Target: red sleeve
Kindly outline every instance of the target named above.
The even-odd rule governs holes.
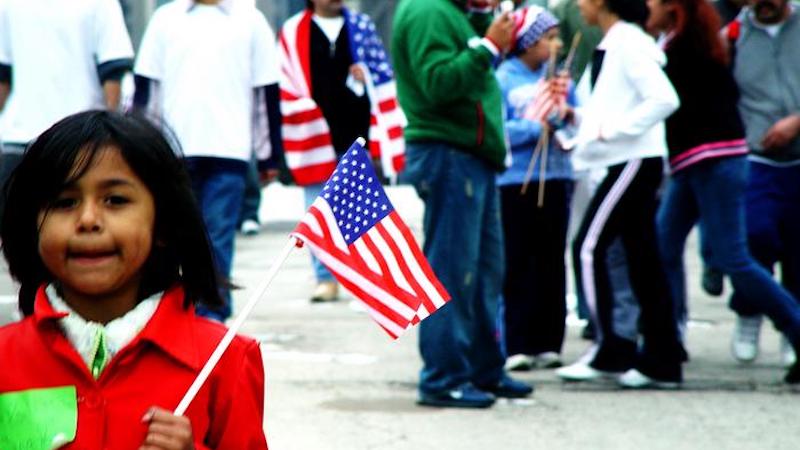
[[[216,407],[212,413],[210,428],[206,445],[217,450],[267,450],[267,445],[263,427],[264,419],[264,377],[263,362],[258,342],[249,340],[243,344],[244,350],[236,357],[240,360],[229,365],[218,387]]]

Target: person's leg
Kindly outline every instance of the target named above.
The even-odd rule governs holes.
[[[501,198],[503,234],[505,249],[505,263],[506,271],[503,290],[503,309],[504,341],[507,355],[533,355],[531,344],[533,329],[531,322],[534,316],[533,308],[534,280],[537,276],[532,260],[534,236],[541,231],[536,228],[540,221],[536,220],[536,208],[530,200],[535,194],[521,195],[519,185],[500,187]]]
[[[480,230],[482,207],[472,193],[469,179],[459,164],[456,150],[444,144],[424,143],[408,143],[406,150],[406,167],[401,176],[401,182],[412,184],[425,204],[423,223],[425,235],[423,251],[435,273],[452,298],[447,304],[419,324],[419,348],[423,363],[419,386],[421,396],[438,393],[457,388],[471,380],[472,369],[469,359],[473,331],[474,309],[474,299],[477,295],[477,272],[480,247]]]
[[[767,165],[749,161],[749,176],[745,182],[745,190],[741,197],[745,203],[743,210],[743,223],[747,245],[750,254],[770,275],[780,256],[779,210],[778,189],[775,183],[773,168]],[[739,316],[752,318],[763,313],[754,300],[744,298],[742,289],[734,289],[729,305],[732,310]]]
[[[780,168],[779,182],[781,191],[779,216],[781,245],[780,259],[781,269],[781,281],[784,287],[793,295],[796,300],[800,301],[800,208],[797,207],[800,203],[800,165],[790,166],[791,167]]]
[[[337,281],[334,276],[320,260],[310,253],[311,262],[316,282],[316,286],[311,296],[310,301],[314,303],[334,301],[338,299],[338,294],[339,286]],[[305,186],[303,190],[304,195],[305,209],[308,209],[321,193],[325,183],[311,185]]]
[[[472,299],[473,321],[469,359],[472,369],[471,380],[478,387],[492,392],[499,396],[514,397],[527,395],[531,390],[524,390],[516,393],[510,392],[498,392],[495,388],[505,378],[504,363],[505,357],[501,350],[499,330],[496,325],[497,321],[498,301],[501,295],[505,270],[499,194],[495,182],[495,173],[481,161],[471,156],[466,156],[467,170],[475,198],[480,201],[481,221],[479,252],[475,276],[477,284],[477,288]]]
[[[614,300],[608,276],[607,259],[607,249],[618,233],[623,219],[620,207],[621,202],[639,168],[623,164],[610,167],[607,175],[594,194],[573,245],[573,261],[578,262],[574,266],[576,279],[584,293],[594,321],[599,346],[591,361],[591,366],[596,369],[608,372],[616,372],[625,370],[633,364],[635,353],[635,344],[616,335],[613,326],[613,312]],[[569,373],[569,367],[558,372],[562,376]]]
[[[610,282],[613,293],[613,299],[614,303],[612,317],[612,326],[616,335],[633,343],[637,342],[639,334],[639,327],[638,322],[640,314],[638,300],[635,296],[630,284],[628,265],[624,247],[620,238],[615,238],[609,246],[606,258]]]
[[[532,277],[526,282],[533,308],[529,321],[531,332],[531,350],[534,355],[546,353],[560,354],[564,338],[566,313],[566,267],[565,263],[566,237],[569,215],[569,204],[573,182],[567,180],[552,180],[545,183],[547,195],[542,209],[532,205],[538,213],[539,226],[528,231],[533,235],[535,245],[530,250],[533,263]]]
[[[640,161],[630,161],[628,165],[633,166],[638,162],[640,165],[621,203],[622,225],[622,238],[626,251],[631,284],[635,295],[640,302],[640,329],[643,342],[636,361],[636,369],[646,376],[660,380],[678,382],[682,380],[681,364],[684,354],[678,338],[677,324],[675,320],[673,303],[669,285],[659,253],[655,225],[657,205],[656,194],[663,176],[663,162],[661,158],[648,158]]]
[[[685,244],[689,233],[697,221],[699,214],[697,204],[690,180],[696,170],[700,170],[696,167],[690,167],[675,175],[669,180],[656,216],[658,244],[661,258],[668,281],[674,304],[674,311],[681,339],[685,341],[686,326],[688,319],[688,311],[684,259]]]
[[[755,262],[748,251],[748,242],[747,231],[751,223],[761,223],[748,219],[746,228],[745,224],[743,200],[747,173],[747,161],[743,158],[730,158],[716,164],[714,173],[696,180],[701,216],[709,233],[714,239],[710,241],[717,264],[724,273],[730,276],[740,308],[737,312],[765,313],[796,347],[800,342],[800,306],[790,293],[778,284],[767,270]]]
[[[190,175],[206,226],[219,273],[229,279],[231,275],[235,236],[245,183],[246,162],[222,158],[188,158],[193,162],[189,165]],[[230,317],[232,310],[230,289],[224,289],[225,305],[221,308],[212,310],[202,307],[198,307],[199,314],[218,319],[224,320]]]
[[[245,190],[243,196],[242,206],[238,221],[238,226],[243,233],[254,234],[258,232],[258,228],[251,228],[244,223],[249,222],[255,225],[260,224],[259,214],[259,210],[261,202],[261,187],[259,181],[256,159],[251,159],[248,165],[245,182]]]

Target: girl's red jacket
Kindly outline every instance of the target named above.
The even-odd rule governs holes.
[[[19,322],[0,328],[0,394],[34,389],[75,386],[77,398],[77,431],[74,441],[62,448],[71,450],[82,449],[135,450],[141,446],[148,429],[142,418],[151,406],[174,409],[226,331],[225,326],[194,316],[193,307],[183,308],[184,291],[178,286],[166,291],[154,315],[141,332],[113,357],[97,381],[92,377],[85,363],[61,331],[56,320],[64,315],[53,310],[42,286],[37,295],[33,314]],[[263,362],[257,341],[237,336],[233,341],[185,414],[191,420],[196,449],[239,450],[267,449],[263,428],[264,390]],[[35,409],[28,414],[37,414]]]

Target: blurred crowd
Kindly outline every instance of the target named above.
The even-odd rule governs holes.
[[[336,163],[358,137],[366,137],[371,157],[384,181],[411,184],[425,204],[423,252],[453,300],[420,323],[419,348],[422,359],[418,402],[427,406],[490,407],[498,397],[527,397],[534,388],[510,376],[509,372],[551,368],[565,382],[590,382],[611,377],[627,388],[679,388],[683,381],[689,308],[683,260],[687,236],[697,224],[703,263],[703,287],[710,295],[722,296],[727,276],[735,325],[731,343],[732,357],[745,364],[758,358],[760,326],[766,316],[782,334],[781,354],[786,383],[800,383],[800,235],[800,8],[790,0],[526,0],[399,0],[394,13],[390,42],[367,14],[347,8],[342,0],[306,0],[305,7],[274,30],[252,0],[174,0],[154,10],[135,54],[118,0],[0,0],[0,182],[6,180],[36,137],[61,118],[80,111],[105,108],[143,114],[167,132],[181,150],[221,274],[230,276],[236,234],[258,234],[261,187],[274,180],[303,186],[307,207],[319,196]],[[569,266],[573,272],[579,315],[588,322],[582,336],[591,342],[584,356],[568,365],[562,361]],[[341,295],[336,276],[315,258],[312,302],[333,302]],[[225,306],[199,309],[204,316],[223,322],[231,315],[230,292]]]

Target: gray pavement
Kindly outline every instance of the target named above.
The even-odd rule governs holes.
[[[307,249],[293,251],[243,330],[262,341],[266,374],[266,430],[270,449],[293,449],[460,450],[483,449],[795,449],[800,447],[800,427],[794,417],[800,397],[780,382],[784,371],[778,364],[778,334],[768,325],[762,331],[762,353],[756,363],[744,367],[730,357],[729,344],[733,321],[724,299],[707,297],[699,288],[697,254],[693,240],[687,252],[692,323],[687,334],[691,360],[685,367],[685,387],[678,392],[622,391],[612,384],[596,385],[562,384],[551,371],[534,371],[518,375],[521,379],[535,383],[537,392],[529,399],[513,402],[503,401],[485,411],[426,408],[415,406],[417,372],[420,367],[415,330],[394,342],[358,308],[349,295],[334,304],[310,304],[307,300],[314,286]],[[287,240],[287,235],[304,212],[300,190],[271,185],[264,193],[261,215],[265,223],[262,234],[237,239],[233,281],[244,288],[234,294],[236,306],[242,306]],[[392,188],[389,193],[399,213],[419,236],[422,206],[409,188]],[[580,326],[572,319],[563,353],[567,363],[577,358],[589,345],[578,337]],[[13,284],[0,276],[0,294],[13,294]]]

